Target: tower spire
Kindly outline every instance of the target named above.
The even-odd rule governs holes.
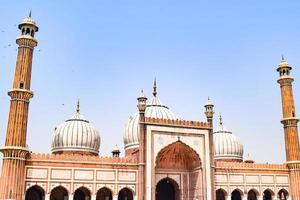
[[[157,85],[156,78],[154,79],[153,88],[153,96],[157,96]]]
[[[31,18],[32,12],[31,8],[30,10],[29,14],[29,18]]]

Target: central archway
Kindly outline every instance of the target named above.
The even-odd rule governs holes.
[[[155,199],[158,200],[178,200],[179,198],[179,193],[178,195],[179,188],[178,184],[173,180],[169,178],[165,178],[163,179],[157,183],[156,190],[156,195]]]

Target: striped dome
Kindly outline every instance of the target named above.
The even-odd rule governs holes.
[[[52,150],[51,148],[52,153],[60,153],[69,152],[98,154],[100,145],[100,136],[98,132],[93,125],[80,114],[79,105],[78,105],[76,114],[66,121],[58,126],[55,130],[52,140],[52,146],[51,144]]]
[[[146,108],[145,113],[145,117],[154,118],[169,119],[173,120],[177,119],[176,115],[166,106],[161,102],[157,96],[156,87],[156,82],[154,82],[154,86],[153,97],[147,105]],[[139,113],[137,112],[132,116],[130,117],[126,125],[123,139],[124,139],[125,150],[133,148],[137,148],[139,145]]]
[[[236,136],[232,134],[232,132],[228,130],[223,126],[222,118],[220,115],[220,122],[218,127],[214,132],[213,136],[214,140],[214,147],[215,159],[218,160],[240,161],[244,160],[243,159],[243,146],[242,144]]]

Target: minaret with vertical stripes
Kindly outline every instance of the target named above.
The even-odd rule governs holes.
[[[31,11],[29,16],[25,18],[21,24],[19,24],[19,28],[21,31],[21,35],[16,40],[18,47],[18,53],[12,89],[7,93],[11,97],[9,114],[5,144],[1,151],[3,154],[3,161],[0,188],[0,199],[9,199],[22,200],[24,195],[25,162],[28,155],[29,155],[29,151],[26,145],[28,114],[29,100],[33,97],[33,93],[30,89],[32,65],[33,51],[37,45],[37,41],[34,37],[35,33],[39,30],[35,22],[31,17]]]
[[[279,77],[277,82],[280,84],[281,91],[282,107],[283,118],[281,121],[284,127],[284,135],[285,141],[286,157],[287,165],[290,171],[291,199],[296,200],[300,200],[300,150],[297,125],[299,120],[296,116],[295,106],[294,102],[292,84],[294,80],[290,73],[292,67],[287,63],[283,57],[277,69],[279,73]]]

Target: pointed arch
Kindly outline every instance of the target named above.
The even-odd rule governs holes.
[[[172,200],[177,200],[181,199],[180,196],[180,192],[179,185],[174,179],[167,177],[163,179],[162,179],[157,183],[156,187],[155,200],[167,200],[165,199]]]
[[[68,190],[64,187],[60,185],[61,186],[58,186],[52,189],[50,193],[50,200],[68,200],[68,194],[69,196]]]
[[[83,186],[78,188],[77,188],[74,193],[74,198],[72,199],[77,200],[82,200],[91,199],[91,191],[87,188]]]
[[[226,192],[227,191],[221,188],[220,188],[216,190],[216,200],[225,200],[228,195],[228,193]]]
[[[43,200],[45,197],[45,192],[43,188],[37,185],[34,185],[27,189],[25,196],[25,200]]]
[[[133,191],[129,188],[125,187],[121,189],[118,194],[118,200],[133,200]]]
[[[231,194],[231,200],[242,200],[243,194],[243,193],[240,189],[236,188],[238,189],[233,190]]]
[[[188,170],[194,169],[201,166],[201,161],[200,157],[195,150],[186,144],[179,140],[175,142],[168,145],[159,151],[156,157],[156,168],[165,169],[169,169],[167,168],[174,169],[190,169]]]
[[[283,200],[287,200],[289,196],[289,194],[287,190],[283,188],[279,190],[278,193],[278,199]]]
[[[249,189],[247,196],[247,200],[257,200],[259,195],[259,192],[255,189],[251,189],[250,191]]]
[[[112,200],[112,196],[113,192],[111,191],[112,190],[106,187],[104,187],[100,188],[97,192],[96,196],[96,200]]]
[[[263,200],[273,200],[273,197],[275,194],[272,190],[268,188],[269,189],[264,190],[263,195]]]

